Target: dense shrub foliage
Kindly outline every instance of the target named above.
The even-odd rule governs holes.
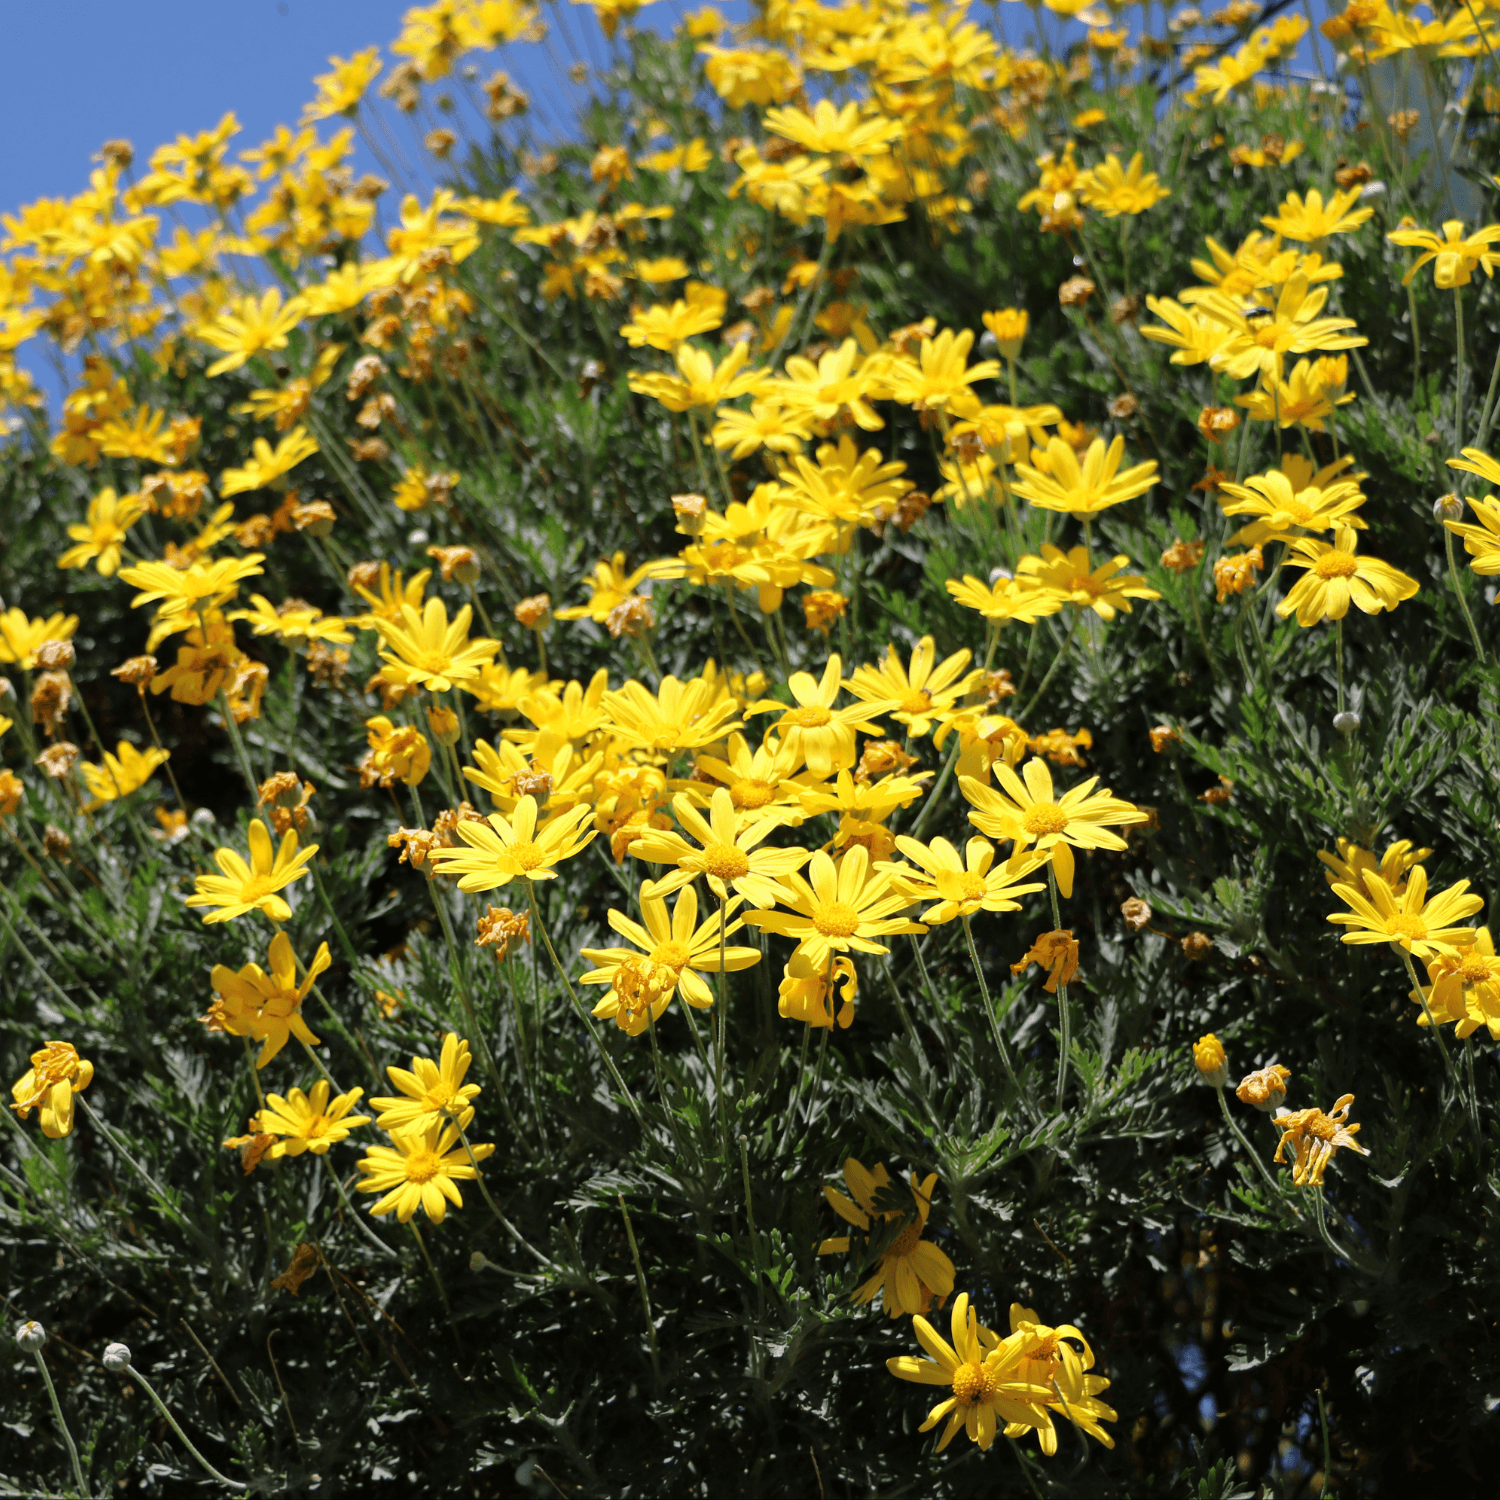
[[[512,0],[436,0],[391,45],[334,61],[301,125],[244,150],[233,118],[146,155],[108,142],[86,193],[7,215],[0,287],[0,667],[0,1026],[15,1099],[0,1139],[5,1306],[20,1332],[6,1373],[0,1473],[15,1492],[644,1495],[1487,1493],[1495,1462],[1499,966],[1482,911],[1500,881],[1494,584],[1500,565],[1500,466],[1488,455],[1499,390],[1496,28],[1487,7],[1350,4],[1322,21],[1240,0],[1213,15],[1049,0],[1019,52],[976,10],[774,0],[736,26],[705,8],[668,33],[633,29],[629,0],[540,13]],[[571,47],[590,21],[578,119],[564,87],[527,99],[495,49]],[[16,352],[54,359],[67,393],[49,412]],[[356,176],[356,139],[385,175]]]

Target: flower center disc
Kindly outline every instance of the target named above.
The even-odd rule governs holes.
[[[1483,983],[1492,978],[1490,970],[1484,960],[1471,958],[1463,963],[1457,971],[1457,976],[1464,985],[1473,985]]]
[[[533,841],[519,841],[512,844],[507,852],[520,869],[528,871],[537,868],[545,863],[544,855],[539,845]]]
[[[1339,551],[1332,551],[1318,558],[1313,569],[1321,579],[1345,578],[1355,575],[1358,568],[1357,560],[1353,555]]]
[[[976,873],[965,871],[952,871],[941,874],[936,882],[941,896],[948,900],[968,901],[981,898],[986,893],[986,884],[984,878]]]
[[[1398,913],[1387,918],[1386,929],[1391,936],[1409,940],[1426,938],[1428,929],[1421,917]]]
[[[828,725],[832,719],[832,714],[829,709],[819,706],[813,706],[790,710],[786,716],[785,722],[789,727],[810,728],[819,728]]]
[[[840,901],[818,903],[814,908],[812,914],[813,925],[820,934],[827,937],[850,937],[857,931],[859,924],[859,915],[856,909],[848,903]]]
[[[691,955],[685,945],[675,942],[670,942],[661,945],[654,949],[651,955],[652,962],[669,967],[680,972],[688,964]]]
[[[954,1371],[952,1385],[954,1396],[962,1405],[973,1405],[994,1392],[993,1376],[981,1365],[965,1362]]]
[[[766,807],[773,802],[776,794],[774,789],[764,783],[751,780],[743,780],[735,783],[731,789],[731,801],[736,808],[753,810]]]
[[[911,1255],[921,1238],[922,1226],[919,1221],[913,1220],[904,1227],[900,1234],[887,1250],[886,1255],[893,1257],[906,1257]]]
[[[1068,815],[1060,805],[1052,802],[1039,802],[1026,811],[1022,825],[1029,836],[1038,837],[1064,832],[1068,825]]]
[[[406,1176],[408,1181],[418,1184],[426,1183],[440,1173],[440,1161],[436,1153],[429,1150],[422,1150],[409,1156],[406,1163]]]
[[[706,873],[726,882],[741,878],[750,872],[750,861],[745,852],[730,844],[714,844],[706,848],[703,857],[703,868]]]
[[[932,705],[932,699],[930,694],[924,690],[914,690],[904,696],[902,702],[902,710],[907,712],[920,713],[930,709]]]

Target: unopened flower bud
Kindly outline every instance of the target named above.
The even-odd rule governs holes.
[[[526,628],[535,631],[543,631],[549,628],[553,622],[552,603],[549,594],[543,593],[520,600],[514,608],[514,615],[517,621]]]
[[[15,1332],[15,1340],[20,1349],[28,1353],[38,1353],[47,1341],[46,1331],[40,1323],[34,1320],[29,1320],[19,1325]]]
[[[693,493],[685,493],[671,496],[671,504],[676,520],[676,529],[679,533],[692,537],[696,537],[702,534],[707,504],[704,495]]]
[[[1335,715],[1333,722],[1334,727],[1337,732],[1347,737],[1352,735],[1359,729],[1361,722],[1360,716],[1354,712],[1346,710]]]
[[[1450,492],[1438,498],[1434,503],[1432,508],[1433,516],[1438,522],[1457,521],[1463,517],[1463,500],[1455,493]]]
[[[122,1373],[130,1368],[132,1361],[132,1353],[128,1346],[119,1342],[112,1342],[106,1348],[102,1357],[102,1363],[105,1369],[113,1373]]]
[[[1227,1061],[1224,1048],[1214,1033],[1207,1033],[1193,1046],[1193,1059],[1203,1082],[1209,1086],[1222,1089],[1228,1085]]]
[[[428,722],[434,738],[442,745],[449,746],[456,744],[460,736],[458,719],[455,711],[444,706],[433,706],[428,709]]]

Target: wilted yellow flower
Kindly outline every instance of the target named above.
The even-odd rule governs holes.
[[[1295,1185],[1321,1185],[1327,1167],[1338,1149],[1349,1148],[1361,1154],[1370,1154],[1354,1138],[1361,1125],[1346,1123],[1349,1109],[1354,1101],[1354,1094],[1346,1094],[1337,1100],[1331,1112],[1326,1114],[1316,1107],[1283,1114],[1272,1121],[1283,1133],[1272,1160],[1282,1162],[1288,1149],[1293,1150],[1292,1179]]]
[[[94,1074],[94,1064],[79,1057],[75,1047],[68,1043],[52,1040],[30,1057],[31,1066],[13,1086],[11,1107],[23,1121],[34,1107],[40,1110],[40,1123],[43,1134],[51,1139],[60,1139],[71,1131],[73,1120],[73,1096],[87,1088]]]

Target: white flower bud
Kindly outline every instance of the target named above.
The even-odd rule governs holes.
[[[28,1353],[38,1353],[48,1341],[46,1331],[40,1323],[34,1320],[29,1320],[19,1325],[15,1332],[15,1341],[20,1349]]]
[[[1337,732],[1345,736],[1349,736],[1353,734],[1359,729],[1361,721],[1359,715],[1351,711],[1344,711],[1335,715],[1333,722],[1334,727]]]
[[[1455,493],[1448,493],[1438,498],[1434,503],[1432,509],[1434,518],[1439,522],[1460,520],[1465,512],[1461,498]]]
[[[115,1373],[120,1373],[128,1370],[132,1362],[132,1354],[128,1346],[118,1342],[112,1342],[106,1348],[102,1357],[102,1362],[106,1370]]]

